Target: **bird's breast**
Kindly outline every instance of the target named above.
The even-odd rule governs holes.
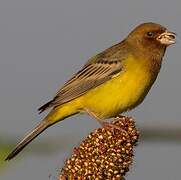
[[[115,77],[103,84],[94,89],[90,90],[88,93],[83,96],[83,106],[90,109],[100,117],[103,118],[108,118],[113,117],[123,112],[133,108],[142,102],[144,98],[147,94],[149,90],[155,79],[152,74],[149,70],[149,63],[144,59],[136,59],[130,56],[123,64],[123,71],[121,72]]]

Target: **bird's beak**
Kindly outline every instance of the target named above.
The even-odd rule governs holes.
[[[176,41],[176,33],[167,31],[165,31],[165,32],[158,36],[157,40],[162,44],[167,46],[175,43]]]

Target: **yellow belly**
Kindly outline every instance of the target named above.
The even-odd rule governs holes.
[[[111,80],[96,88],[91,90],[80,98],[80,99],[82,106],[87,108],[92,111],[99,117],[104,118],[108,118],[113,117],[136,106],[137,105],[142,102],[153,82],[152,81],[151,74],[148,70],[147,62],[139,60],[135,61],[133,58],[129,58],[124,66],[123,72],[121,72],[118,76],[111,79]]]

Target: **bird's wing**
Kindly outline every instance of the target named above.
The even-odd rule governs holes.
[[[44,105],[38,109],[41,112],[51,107],[54,107],[70,101],[84,94],[91,89],[92,89],[100,85],[109,80],[122,71],[122,63],[120,59],[110,59],[108,60],[104,58],[99,58],[95,60],[97,61],[90,61],[68,81],[57,93],[53,100],[52,100]]]

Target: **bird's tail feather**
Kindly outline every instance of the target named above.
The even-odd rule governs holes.
[[[69,104],[71,103],[67,104],[69,105],[59,106],[53,109],[52,110],[44,119],[40,124],[33,129],[30,133],[26,135],[24,139],[22,139],[14,149],[7,157],[5,160],[8,161],[15,157],[18,153],[22,151],[25,147],[27,145],[34,139],[42,132],[49,127],[58,122],[74,114],[78,113],[76,104]]]
[[[8,161],[15,157],[18,153],[22,151],[25,147],[27,145],[42,132],[49,127],[49,123],[47,121],[43,121],[37,126],[28,134],[20,141],[14,149],[7,157],[5,160]]]

